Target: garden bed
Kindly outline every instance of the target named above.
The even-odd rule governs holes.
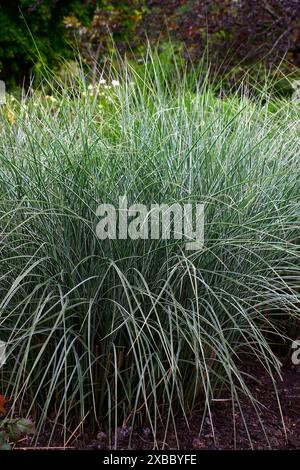
[[[176,417],[177,440],[175,432],[171,428],[163,445],[165,430],[161,428],[157,434],[157,447],[171,450],[178,448],[177,438],[181,450],[192,450],[259,449],[295,449],[300,448],[300,433],[298,432],[300,424],[300,369],[295,367],[284,367],[282,371],[282,381],[278,380],[277,388],[281,406],[285,430],[283,426],[274,386],[268,375],[259,365],[252,362],[244,362],[243,367],[244,372],[256,378],[248,379],[248,385],[253,395],[261,404],[260,416],[268,439],[268,443],[258,419],[257,415],[250,401],[241,397],[240,402],[242,413],[236,408],[233,417],[232,400],[224,394],[220,400],[213,403],[211,410],[214,432],[207,417],[199,437],[199,431],[202,419],[202,410],[195,411],[188,421],[188,427],[183,417]],[[145,426],[136,429],[132,437],[130,447],[129,442],[130,431],[127,427],[119,428],[117,449],[149,450],[153,449],[153,442],[149,428]],[[75,439],[68,441],[67,449],[85,449],[96,450],[114,448],[113,442],[110,448],[105,432],[100,432],[96,434],[87,432],[86,434],[77,434]],[[40,438],[35,448],[48,449],[48,441],[51,430],[51,424]],[[50,448],[64,448],[62,437],[57,432]],[[32,447],[29,439],[24,439],[18,443],[17,447],[27,449]],[[249,437],[244,423],[246,421],[249,434]]]

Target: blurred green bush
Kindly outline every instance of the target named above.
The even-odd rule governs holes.
[[[191,60],[195,64],[207,57],[210,63],[211,74],[225,77],[231,90],[234,81],[240,79],[246,71],[257,74],[261,65],[277,73],[278,69],[286,75],[298,73],[300,62],[300,0],[269,0],[265,2],[258,0],[45,0],[11,0],[0,5],[0,76],[8,83],[23,84],[25,78],[28,82],[31,71],[37,79],[42,68],[59,69],[61,65],[61,59],[71,59],[74,55],[74,49],[80,52],[85,63],[95,69],[115,47],[123,54],[141,56],[147,41],[153,44],[163,44],[163,51],[165,55],[165,42],[174,42],[181,60]],[[291,91],[291,87],[282,82],[284,94]]]
[[[24,79],[29,80],[29,74],[33,69],[36,75],[43,64],[52,68],[57,66],[61,57],[67,58],[71,56],[70,49],[64,37],[63,17],[73,12],[82,21],[87,22],[93,11],[93,2],[86,0],[11,0],[7,2],[0,2],[0,68],[1,78],[10,84],[22,84]]]

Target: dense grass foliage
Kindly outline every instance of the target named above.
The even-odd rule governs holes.
[[[83,425],[108,428],[112,441],[118,425],[133,426],[148,422],[155,436],[161,422],[172,424],[177,413],[186,415],[203,404],[206,416],[210,416],[210,403],[225,389],[229,390],[235,408],[242,393],[250,396],[240,365],[241,354],[253,354],[269,372],[274,381],[280,374],[280,366],[272,344],[284,340],[296,326],[299,316],[299,105],[286,102],[270,103],[267,97],[250,98],[245,87],[231,97],[217,98],[204,79],[181,77],[171,86],[164,82],[162,68],[150,59],[139,75],[126,64],[119,76],[111,72],[105,84],[103,77],[88,88],[82,75],[65,86],[57,85],[49,96],[41,89],[16,102],[10,99],[1,111],[0,132],[0,277],[0,303],[1,339],[8,342],[9,361],[1,371],[1,391],[13,399],[12,411],[33,416],[39,433],[49,418],[54,429],[63,423],[65,443],[69,436],[68,430]],[[96,210],[99,202],[118,204],[118,198],[125,193],[131,203],[205,202],[205,245],[201,251],[185,252],[183,240],[98,240],[95,232],[97,221]],[[260,404],[253,400],[253,405],[258,412]]]

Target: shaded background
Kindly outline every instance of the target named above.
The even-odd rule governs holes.
[[[139,55],[143,53],[146,36],[154,45],[158,41],[161,46],[171,38],[178,55],[184,58],[190,57],[195,64],[207,56],[215,73],[230,73],[233,77],[248,68],[260,65],[275,69],[279,67],[286,73],[295,72],[300,63],[300,0],[107,0],[15,0],[5,1],[1,0],[0,5],[0,77],[11,85],[21,85],[27,82],[31,73],[37,77],[45,65],[55,70],[59,70],[61,66],[61,59],[71,60],[74,54],[74,48],[80,51],[86,64],[101,63],[113,47],[112,40],[122,53]]]

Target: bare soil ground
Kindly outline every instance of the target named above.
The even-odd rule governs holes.
[[[225,393],[219,401],[213,402],[211,408],[211,416],[213,424],[213,430],[209,417],[205,421],[200,435],[202,416],[202,410],[196,411],[189,418],[187,423],[183,417],[177,417],[176,422],[177,434],[170,428],[165,440],[165,431],[163,427],[158,433],[158,448],[171,449],[193,450],[234,449],[300,449],[300,367],[285,367],[282,371],[282,381],[278,380],[277,384],[278,396],[271,379],[262,367],[252,362],[243,364],[244,371],[256,379],[249,378],[247,384],[253,395],[261,404],[258,414],[249,400],[245,397],[240,396],[240,409],[236,404],[233,410],[232,400]],[[130,448],[129,444],[130,428],[119,428],[117,449],[142,449],[149,450],[153,449],[153,441],[150,429],[146,427],[140,427],[135,430],[132,436]],[[68,442],[68,448],[79,449],[107,449],[114,448],[114,443],[109,444],[106,433],[101,431],[94,435],[90,433],[74,435],[73,439]],[[42,435],[36,448],[46,448],[51,430],[50,425],[48,430]],[[56,434],[52,448],[62,448],[62,437]],[[27,449],[31,447],[29,440],[23,439],[18,443],[17,447]],[[278,404],[278,397],[281,404],[281,413]]]

